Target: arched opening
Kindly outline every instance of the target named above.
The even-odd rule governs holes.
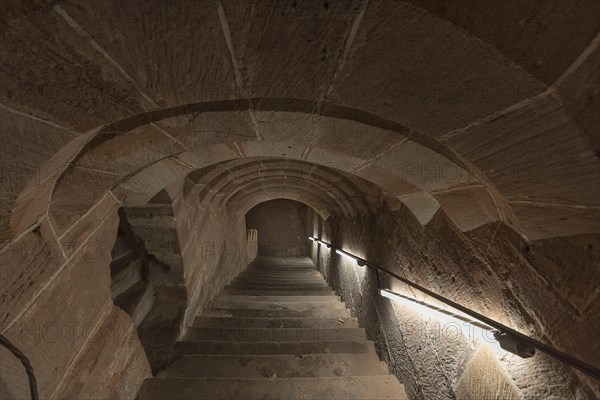
[[[308,233],[311,226],[309,219],[311,215],[307,206],[297,201],[285,199],[274,199],[257,205],[247,212],[245,217],[247,229],[256,229],[258,233],[258,256],[265,257],[309,257],[309,246]]]

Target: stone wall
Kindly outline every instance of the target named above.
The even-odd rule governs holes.
[[[548,252],[546,247],[553,245],[544,241],[527,243],[504,226],[492,224],[462,234],[440,211],[424,228],[404,206],[394,211],[386,204],[378,214],[356,219],[331,219],[324,222],[317,219],[313,225],[313,234],[352,253],[388,268],[392,271],[470,308],[597,366],[600,353],[593,335],[600,328],[594,316],[599,305],[593,290],[572,290],[598,281],[598,270],[594,267],[599,247],[598,238],[590,236],[564,238],[559,251]],[[495,347],[492,340],[469,333],[469,339],[455,325],[436,316],[420,314],[410,307],[398,305],[378,294],[376,273],[334,254],[324,246],[313,245],[312,256],[327,279],[336,289],[375,343],[380,355],[403,382],[412,399],[514,398],[593,398],[600,393],[598,382],[538,351],[532,359],[522,359]],[[434,300],[383,274],[381,278],[382,286],[436,304]],[[558,273],[559,266],[576,269],[578,273]]]
[[[105,197],[59,237],[48,219],[43,218],[1,252],[2,276],[0,283],[0,322],[2,333],[30,358],[36,375],[40,398],[107,398],[124,399],[134,397],[140,384],[151,372],[130,317],[125,312],[113,305],[111,297],[111,280],[110,273],[111,251],[116,235],[119,220],[115,200],[110,195]],[[0,398],[29,399],[29,394],[24,371],[18,361],[2,352]]]
[[[166,271],[147,271],[146,277],[153,286],[152,302],[142,316],[133,309],[130,315],[112,301],[115,281],[110,277],[119,222],[119,204],[110,193],[58,237],[49,219],[45,217],[0,252],[2,264],[0,323],[2,333],[29,357],[33,365],[41,398],[96,398],[133,399],[143,380],[151,375],[148,349],[156,348],[153,368],[157,370],[169,360],[171,346],[182,336],[193,318],[224,286],[246,266],[245,228],[244,215],[224,207],[197,208],[193,199],[184,199],[180,181],[142,207],[127,208],[124,212],[148,255]],[[3,349],[2,353],[0,398],[29,399],[28,387],[25,372],[19,362]],[[157,348],[151,337],[169,337],[168,345]],[[156,320],[166,312],[177,317],[177,321]]]
[[[178,239],[181,247],[181,255],[184,271],[184,276],[188,299],[188,303],[183,322],[184,329],[190,325],[197,313],[209,303],[215,296],[219,294],[223,287],[246,267],[246,230],[244,216],[236,210],[225,207],[219,207],[209,203],[206,207],[198,207],[197,198],[193,196],[184,196],[183,182],[179,182],[167,189],[173,200],[173,207]]]

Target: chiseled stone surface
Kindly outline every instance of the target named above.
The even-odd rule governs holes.
[[[241,3],[235,0],[224,0],[223,5],[243,82],[249,97],[288,97],[310,99],[322,98],[326,94],[344,50],[344,45],[349,31],[360,7],[360,0],[345,2],[281,2],[273,0],[254,0]]]
[[[17,241],[10,244],[0,256],[1,271],[2,279],[0,279],[0,326],[6,326],[23,311],[23,309],[29,302],[33,301],[36,294],[40,289],[59,269],[65,261],[60,248],[56,242],[49,240],[52,236],[47,220],[43,220],[40,225],[24,235]]]
[[[65,378],[65,383],[56,394],[58,398],[81,398],[98,399],[109,398],[123,400],[133,398],[137,393],[137,389],[143,380],[151,375],[149,364],[145,356],[141,357],[139,352],[143,353],[137,334],[127,314],[116,306],[112,306],[106,315],[92,338],[91,337],[83,350],[83,355],[76,360],[69,373]]]
[[[192,112],[179,116],[159,121],[166,131],[174,138],[180,141],[189,149],[199,149],[211,144],[250,140],[256,138],[256,132],[249,113],[245,111],[209,112]]]
[[[487,191],[482,186],[477,186],[437,193],[434,196],[450,219],[463,231],[467,232],[482,225],[496,221],[500,219],[499,211]]]
[[[101,170],[123,176],[130,174],[138,169],[170,155],[184,151],[184,147],[154,126],[145,125],[132,131],[114,137],[103,142],[81,156],[76,162],[77,166],[90,169]]]
[[[68,128],[83,131],[99,125],[123,118],[146,110],[149,104],[130,82],[108,61],[93,48],[86,39],[49,5],[2,30],[1,51],[3,60],[0,77],[3,83],[0,95],[4,104]]]
[[[593,342],[598,323],[594,316],[597,312],[599,304],[598,299],[590,294],[591,289],[589,280],[597,280],[597,267],[585,266],[591,254],[581,261],[580,268],[577,274],[561,274],[560,281],[548,260],[530,255],[533,249],[537,253],[544,242],[529,245],[512,232],[507,231],[505,226],[487,226],[478,229],[468,234],[469,239],[477,247],[498,276],[502,278],[505,286],[510,288],[517,308],[522,308],[537,321],[533,329],[537,336],[546,336],[553,345],[589,363],[597,362],[600,348],[588,345]],[[563,240],[561,249],[554,252],[556,258],[566,257],[578,248],[579,256],[583,253],[588,243],[594,246],[594,242],[586,242],[585,238],[573,237]],[[586,302],[592,302],[584,307],[573,307],[578,296],[570,294],[569,287],[574,285],[578,287]],[[562,268],[567,268],[569,261],[560,263]],[[516,310],[509,310],[512,315],[518,315]]]
[[[52,194],[52,199],[49,211],[49,217],[56,228],[58,234],[61,235],[66,231],[71,224],[75,223],[84,216],[101,197],[105,196],[113,185],[121,179],[121,176],[106,172],[102,170],[90,169],[75,166],[69,168],[60,178],[55,189]],[[72,193],[77,193],[76,197]]]
[[[508,0],[501,2],[473,2],[469,0],[458,0],[450,2],[442,0],[408,0],[413,6],[423,8],[445,20],[450,21],[520,65],[532,75],[547,85],[552,84],[577,58],[598,32],[600,27],[597,19],[586,18],[590,15],[598,15],[600,8],[598,2],[591,0],[583,0],[576,3],[559,0],[552,0],[541,3],[533,0]],[[566,30],[571,33],[567,36],[563,35]]]
[[[492,222],[461,235],[448,221],[443,212],[439,212],[425,227],[405,208],[395,211],[381,211],[377,217],[351,220],[330,220],[315,225],[313,234],[387,268],[455,301],[504,323],[591,363],[597,358],[598,350],[590,346],[597,328],[593,315],[597,312],[598,302],[592,288],[585,290],[584,285],[593,284],[595,269],[589,265],[597,245],[592,235],[557,240],[566,251],[588,251],[585,260],[575,257],[570,261],[583,275],[573,272],[568,281],[565,274],[558,275],[553,266],[562,264],[558,253],[556,261],[544,258],[548,247],[559,244],[544,242],[528,243],[504,226]],[[412,398],[531,398],[544,394],[548,396],[583,398],[596,392],[594,383],[581,377],[551,358],[534,358],[520,363],[518,357],[508,356],[501,358],[462,338],[457,341],[453,330],[436,325],[436,320],[426,320],[407,307],[393,306],[385,298],[374,302],[376,280],[375,276],[345,259],[334,256],[323,246],[319,246],[319,253],[313,253],[329,283],[337,289],[379,350],[380,355],[403,382]],[[569,295],[568,288],[574,285],[583,289],[579,294],[579,310],[574,312],[567,299],[577,300],[578,296]],[[405,287],[391,279],[382,281],[384,286],[403,291]],[[490,371],[478,373],[481,363],[489,364]],[[547,374],[542,372],[547,367],[561,372]],[[533,375],[537,384],[529,383]]]
[[[471,357],[455,388],[457,399],[495,399],[518,400],[523,398],[520,394],[517,388],[505,371],[503,371],[493,353],[486,346],[480,346]]]
[[[0,186],[0,232],[0,244],[11,238],[11,212],[17,205],[17,198],[23,191],[40,184],[50,175],[56,173],[59,168],[53,163],[45,164],[66,144],[77,136],[77,132],[64,129],[60,129],[26,117],[8,111],[0,108],[0,140],[2,144],[0,148],[1,165],[0,172],[1,179]]]
[[[89,340],[92,333],[110,304],[110,276],[109,272],[110,254],[110,238],[114,237],[118,222],[116,214],[97,227],[99,229],[79,249],[63,268],[49,278],[38,282],[49,287],[38,287],[36,291],[37,297],[10,327],[5,325],[3,334],[29,357],[36,373],[40,398],[49,398],[64,379],[76,356]],[[16,398],[28,396],[22,394]]]
[[[600,150],[600,118],[598,115],[598,109],[600,109],[600,91],[597,84],[600,80],[600,39],[598,36],[590,46],[589,53],[581,55],[582,61],[557,84],[556,90],[561,102],[570,113],[583,132],[592,148],[597,154]]]
[[[111,56],[143,89],[153,101],[164,107],[211,100],[238,98],[239,92],[236,86],[230,58],[218,17],[216,3],[211,1],[201,1],[190,3],[186,1],[157,2],[147,3],[136,0],[99,2],[88,0],[81,2],[68,2],[64,7],[74,20],[84,27],[99,45],[108,50]]]
[[[9,214],[13,207],[16,197],[24,190],[27,183],[33,180],[35,184],[39,184],[45,177],[45,172],[40,170],[42,165],[47,161],[62,147],[68,142],[77,136],[76,132],[56,128],[28,118],[0,109],[0,140],[2,144],[0,148],[0,155],[2,162],[0,172],[1,179],[0,190],[2,194],[0,202],[0,223],[2,233],[0,237],[0,242],[4,241],[9,233]],[[53,169],[49,167],[45,169]]]
[[[490,120],[453,133],[445,141],[448,145],[468,158],[492,180],[498,189],[510,200],[525,200],[529,201],[591,206],[600,204],[600,160],[594,154],[567,112],[561,109],[560,104],[550,96],[540,96]]]
[[[16,399],[20,398],[27,399],[30,397],[29,392],[29,383],[27,374],[22,364],[8,349],[3,346],[0,346],[0,360],[3,360],[0,364],[0,397],[4,399]]]
[[[349,58],[336,83],[332,99],[340,103],[349,104],[401,123],[410,128],[437,136],[450,130],[459,128],[469,123],[543,91],[543,86],[537,82],[522,69],[515,68],[511,61],[449,22],[441,20],[423,10],[402,2],[398,3],[388,0],[369,4],[353,44]]]

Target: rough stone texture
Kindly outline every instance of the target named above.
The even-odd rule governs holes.
[[[64,171],[68,169],[68,162],[72,160],[76,154],[95,134],[95,132],[78,136],[58,151],[44,164],[39,167],[39,178],[29,181],[25,188],[17,198],[10,217],[11,235],[16,236],[25,231],[39,220],[42,216],[46,214],[49,207],[50,198],[56,182]]]
[[[598,349],[589,345],[598,327],[593,315],[599,304],[592,288],[586,290],[585,285],[596,280],[593,260],[596,243],[591,236],[557,239],[565,250],[562,256],[556,253],[554,261],[539,257],[547,252],[548,246],[556,246],[557,242],[547,243],[543,241],[529,244],[507,227],[488,224],[470,231],[464,237],[439,211],[424,228],[404,207],[394,212],[385,208],[377,211],[377,216],[354,220],[330,220],[318,223],[313,228],[313,234],[341,246],[352,253],[381,265],[457,302],[528,334],[532,333],[544,341],[593,364],[598,357]],[[523,377],[526,371],[510,357],[501,359],[482,350],[478,342],[448,340],[448,330],[436,328],[435,320],[427,320],[404,307],[389,308],[391,303],[377,297],[375,275],[332,253],[322,245],[313,254],[325,276],[345,300],[380,352],[407,387],[407,392],[414,398],[470,398],[471,394],[477,398],[499,397],[526,398],[546,385],[556,388],[546,392],[552,396],[591,396],[596,390],[594,383],[554,360],[542,357],[528,360],[529,369],[538,368],[536,381],[546,383],[532,386]],[[568,267],[561,259],[587,248],[588,255],[585,259],[574,257],[573,275],[555,275],[554,265]],[[403,293],[407,288],[391,279],[382,282]],[[476,373],[481,362],[492,365],[486,373]],[[557,368],[562,372],[546,375],[541,372],[546,368]],[[581,289],[579,296],[568,292],[574,284]],[[407,293],[430,302],[435,302],[414,291]],[[581,308],[577,310],[569,302],[578,299]]]
[[[455,164],[442,155],[430,149],[425,148],[418,143],[409,140],[389,149],[374,161],[374,164],[395,173],[403,179],[412,184],[424,190],[429,191],[442,190],[466,184],[473,183],[468,172],[459,165]]]
[[[544,241],[530,245],[502,226],[489,226],[480,228],[468,235],[474,245],[479,248],[481,255],[486,258],[495,271],[503,280],[518,301],[516,305],[537,320],[535,331],[541,336],[547,336],[553,344],[564,351],[592,364],[597,363],[600,355],[600,347],[591,340],[590,333],[599,327],[595,317],[600,303],[589,286],[589,280],[597,281],[598,275],[597,265],[593,267],[594,262],[590,262],[594,245],[589,236],[558,239],[562,246],[553,252],[553,258],[560,261],[561,269],[574,262],[579,266],[577,274],[562,274],[558,276],[555,271],[557,265],[544,258],[540,258],[540,249],[549,244]],[[570,255],[577,251],[580,256],[587,249],[586,258],[576,258]],[[580,294],[573,294],[572,286],[578,287]],[[527,286],[518,284],[527,281]],[[581,302],[580,297],[584,298],[582,306]]]
[[[87,213],[80,219],[68,228],[59,238],[60,243],[67,257],[71,256],[75,250],[83,243],[87,241],[89,237],[97,226],[98,222],[103,220],[111,214],[114,213],[119,204],[112,195],[107,194]]]
[[[540,96],[502,115],[447,136],[444,141],[474,162],[506,197],[511,204],[526,236],[533,240],[556,236],[567,236],[575,234],[597,231],[598,209],[600,202],[600,160],[596,157],[568,114],[560,109],[558,103],[550,96]]]
[[[249,113],[245,111],[232,111],[230,112],[194,112],[181,116],[161,121],[168,133],[189,148],[194,149],[217,143],[226,143],[234,141],[243,141],[255,139],[256,135]]]
[[[56,227],[58,235],[62,235],[69,226],[79,220],[96,202],[96,200],[106,194],[112,185],[120,179],[120,176],[112,174],[99,170],[93,170],[77,167],[70,167],[61,178],[57,188],[52,195],[52,202],[53,206],[50,212],[50,219]],[[72,193],[78,193],[78,196],[73,196]]]
[[[448,216],[462,231],[469,231],[479,226],[499,220],[499,213],[488,192],[482,187],[469,187],[462,190],[452,190],[448,192],[435,193],[435,198]],[[465,204],[469,204],[468,208],[464,207]]]
[[[56,128],[28,118],[0,109],[0,140],[3,144],[0,148],[0,157],[1,161],[0,168],[0,226],[1,230],[0,243],[8,239],[10,230],[10,212],[13,208],[17,197],[25,187],[27,183],[33,180],[35,184],[40,184],[45,175],[39,168],[47,161],[62,147],[77,135],[75,132]]]
[[[105,59],[60,15],[48,4],[42,9],[2,30],[2,37],[0,51],[3,60],[0,77],[3,83],[0,95],[4,104],[71,129],[84,130],[137,113],[144,111],[149,104],[120,73],[117,68]]]
[[[592,0],[585,0],[575,3],[556,0],[543,2],[514,0],[499,2],[473,2],[469,0],[461,0],[450,3],[443,0],[408,0],[412,5],[425,9],[439,17],[450,21],[513,60],[546,85],[550,85],[572,64],[598,32],[600,28],[598,21],[586,16],[600,14],[600,8],[597,2]],[[570,35],[564,35],[566,28],[570,31]]]
[[[33,301],[35,296],[43,285],[57,272],[65,261],[64,257],[58,244],[46,239],[52,236],[48,222],[44,220],[40,225],[24,235],[17,241],[8,246],[0,256],[2,267],[1,271],[2,277],[0,281],[0,302],[1,306],[0,325],[5,326],[12,322],[29,302]]]
[[[599,205],[600,162],[580,134],[577,127],[554,99],[548,96],[541,96],[498,117],[463,130],[452,133],[446,142],[470,160],[487,175],[509,200],[523,200],[538,202],[584,205]]]
[[[502,369],[494,355],[487,347],[480,346],[469,361],[456,386],[456,394],[458,398],[468,398],[489,399],[494,398],[510,400],[516,400],[522,398],[517,388],[507,375]]]
[[[123,176],[130,174],[139,168],[155,162],[169,155],[183,151],[183,147],[154,126],[146,125],[126,134],[119,135],[100,144],[77,160],[76,164],[85,169],[102,170]]]
[[[0,364],[0,396],[4,399],[17,399],[19,395],[29,396],[29,383],[27,374],[21,362],[7,349],[3,345],[0,348],[0,358],[2,361]]]
[[[231,34],[232,43],[241,72],[243,84],[250,98],[257,97],[287,97],[312,99],[324,97],[327,93],[343,52],[345,41],[360,4],[358,0],[340,3],[335,2],[297,3],[258,0],[241,3],[235,0],[225,0],[223,6]]]
[[[347,63],[339,78],[334,91],[334,100],[344,104],[349,104],[399,122],[411,128],[436,136],[460,127],[542,91],[543,87],[522,70],[514,67],[510,61],[455,26],[407,4],[390,1],[381,1],[369,5],[356,37]]]
[[[96,243],[105,243],[106,238],[114,235],[117,219],[114,214],[99,225],[95,233],[53,277],[40,282],[49,287],[38,287],[35,301],[25,309],[16,322],[11,325],[4,325],[4,334],[29,357],[36,372],[40,397],[50,397],[63,379],[80,349],[84,347],[110,302],[108,265],[110,261],[110,250],[89,245]],[[28,396],[21,393],[17,398]]]
[[[600,149],[600,118],[597,113],[600,108],[600,92],[597,83],[600,79],[600,49],[598,36],[590,46],[591,48],[589,54],[582,54],[582,59],[580,63],[557,84],[556,90],[564,107],[568,110],[583,132],[587,139],[591,147],[597,154]]]
[[[66,2],[64,7],[79,24],[83,26],[100,46],[110,50],[110,54],[115,60],[148,94],[160,106],[171,106],[211,100],[237,98],[239,94],[224,37],[219,21],[215,2],[201,1],[190,4],[186,1],[152,4],[135,0],[126,1],[102,1]],[[160,67],[168,59],[168,68]]]
[[[90,340],[83,356],[77,359],[70,372],[65,378],[66,384],[56,393],[59,398],[93,398],[132,399],[137,393],[140,380],[150,375],[150,368],[130,319],[124,312],[117,307],[112,307]]]
[[[187,305],[187,297],[181,252],[171,204],[150,203],[143,207],[122,209],[119,213],[120,217],[119,231],[112,251],[111,276],[112,302],[130,315],[151,367],[154,373],[164,367],[170,360],[174,346],[182,331],[182,323]]]

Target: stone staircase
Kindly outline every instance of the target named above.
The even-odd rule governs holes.
[[[144,381],[138,400],[163,399],[326,399],[406,399],[403,387],[376,355],[373,342],[367,340],[363,331],[308,258],[282,264],[261,262],[242,273],[197,317],[184,338],[176,347],[175,362],[155,377]]]

